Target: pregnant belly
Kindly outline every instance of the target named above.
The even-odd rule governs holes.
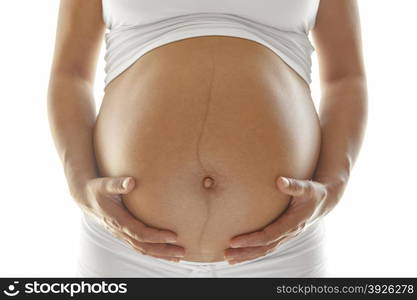
[[[185,39],[161,46],[144,55],[107,86],[94,131],[94,147],[100,176],[133,176],[136,181],[136,188],[123,198],[123,202],[135,217],[152,227],[171,230],[179,234],[176,244],[185,247],[185,261],[220,261],[233,236],[262,229],[282,214],[290,198],[277,189],[276,180],[280,175],[304,179],[311,178],[315,168],[320,148],[320,127],[308,86],[296,73],[268,48],[250,40],[232,37],[210,36]]]

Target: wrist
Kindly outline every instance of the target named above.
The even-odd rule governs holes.
[[[332,189],[343,189],[347,184],[349,179],[349,175],[345,173],[338,173],[340,174],[332,175],[322,175],[318,174],[314,175],[314,176],[313,180],[321,183],[325,185],[327,188]]]
[[[99,177],[98,174],[98,170],[95,163],[90,161],[91,160],[86,161],[78,156],[76,157],[70,157],[65,158],[63,165],[64,167],[64,173],[68,183],[71,193],[73,192],[77,193],[79,189],[82,189],[89,180]]]
[[[75,178],[71,178],[67,180],[70,194],[77,204],[82,206],[83,207],[89,207],[91,206],[88,202],[89,197],[88,196],[87,187],[88,181],[97,177],[91,176],[82,176]]]
[[[337,176],[315,176],[313,180],[318,182],[324,185],[326,189],[327,193],[327,197],[324,201],[321,215],[325,215],[333,209],[339,202],[342,197],[348,182],[349,177],[341,174]]]
[[[87,170],[78,168],[78,169],[72,166],[71,168],[66,168],[65,170],[65,174],[67,181],[70,193],[72,196],[76,196],[80,194],[80,192],[84,190],[87,183],[90,180],[98,177],[97,173],[93,170]]]

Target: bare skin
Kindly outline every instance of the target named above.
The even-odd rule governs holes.
[[[101,1],[62,0],[61,4],[55,52],[49,88],[48,105],[52,134],[64,167],[71,193],[82,209],[95,216],[115,235],[127,241],[139,252],[169,260],[216,261],[227,259],[232,263],[264,255],[288,238],[300,233],[305,226],[328,213],[340,198],[359,150],[366,121],[366,83],[362,62],[355,0],[321,0],[316,26],[313,32],[319,58],[322,95],[319,119],[314,109],[307,84],[275,54],[260,44],[240,38],[217,36],[191,38],[164,45],[147,53],[108,85],[97,120],[92,92],[97,55],[103,38],[104,26],[101,17]],[[284,188],[281,176],[290,177],[290,188]],[[127,189],[122,188],[122,181],[130,177]],[[240,246],[231,245],[230,241],[240,242]]]
[[[287,206],[289,197],[276,189],[275,181],[280,174],[298,178],[310,178],[314,171],[319,154],[320,138],[319,121],[306,83],[276,55],[264,46],[245,39],[220,36],[211,36],[185,39],[162,46],[146,54],[107,86],[94,131],[95,154],[101,176],[131,175],[138,186],[122,200],[132,214],[149,226],[173,230],[178,234],[178,244],[186,249],[184,260],[199,261],[221,261],[231,238],[236,235],[261,229],[274,220]],[[203,187],[208,178],[214,186]]]

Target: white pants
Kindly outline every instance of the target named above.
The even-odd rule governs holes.
[[[141,254],[132,248],[125,242],[114,237],[99,223],[93,217],[82,213],[80,242],[78,253],[78,263],[76,276],[81,277],[322,277],[326,276],[326,268],[324,248],[325,235],[324,221],[318,221],[307,227],[303,233],[279,246],[273,251],[264,256],[232,265],[229,265],[227,261],[215,262],[195,262],[181,261],[177,263]]]

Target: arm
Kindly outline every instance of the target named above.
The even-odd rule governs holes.
[[[101,1],[62,0],[60,6],[54,53],[48,89],[48,115],[51,132],[57,151],[64,168],[64,172],[72,195],[81,189],[77,187],[88,179],[98,177],[92,142],[92,134],[96,116],[96,111],[93,93],[93,87],[97,58],[103,38],[104,28],[101,15]]]
[[[302,233],[305,227],[319,219],[333,209],[340,199],[346,186],[354,163],[358,155],[365,131],[367,116],[367,96],[366,79],[362,57],[360,25],[356,0],[321,0],[315,27],[312,32],[318,54],[322,95],[319,112],[322,137],[320,154],[312,180],[307,180],[279,177],[276,183],[280,191],[291,196],[288,207],[275,221],[259,231],[245,234],[231,238],[230,247],[225,250],[225,258],[232,264],[265,255],[283,243]]]
[[[356,0],[322,0],[320,6],[315,27],[312,32],[316,47],[319,61],[321,96],[319,111],[322,134],[321,149],[319,159],[314,175],[313,180],[327,184],[329,188],[337,194],[333,199],[337,202],[340,198],[349,178],[351,171],[359,153],[365,131],[367,119],[367,86],[363,60],[359,13]],[[331,203],[328,208],[329,210],[337,203]]]
[[[186,254],[184,248],[170,243],[176,243],[177,238],[176,233],[166,230],[151,228],[134,217],[122,203],[120,195],[129,193],[133,188],[135,184],[132,177],[99,177],[93,146],[93,130],[96,119],[96,112],[93,91],[96,63],[105,28],[102,18],[101,0],[61,0],[55,49],[48,90],[48,115],[52,136],[60,158],[63,164],[65,173],[71,194],[81,209],[97,218],[111,234],[125,241],[135,250],[143,254],[159,257],[171,261],[177,261]]]

